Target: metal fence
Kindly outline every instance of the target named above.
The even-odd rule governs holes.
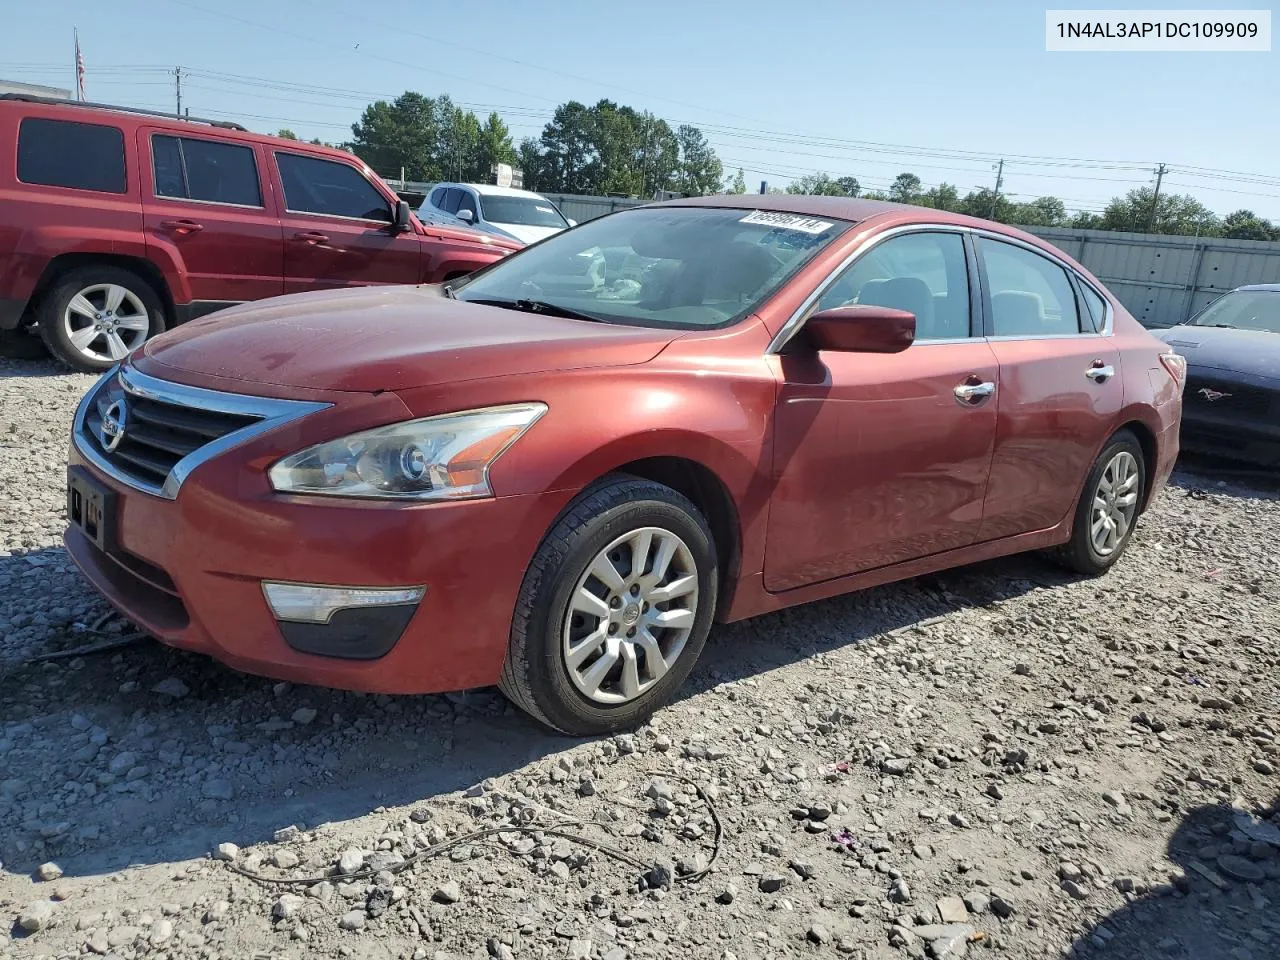
[[[1221,294],[1246,283],[1280,282],[1280,243],[1181,236],[1154,235],[1051,227],[1022,227],[1067,252],[1097,276],[1138,320],[1148,327],[1168,327],[1184,319]],[[634,199],[556,194],[546,194],[567,216],[580,222],[645,201]]]

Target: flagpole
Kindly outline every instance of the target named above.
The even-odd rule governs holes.
[[[73,26],[73,34],[75,46],[75,51],[73,69],[75,96],[77,101],[82,100],[80,78],[80,51],[78,43],[78,27]]]

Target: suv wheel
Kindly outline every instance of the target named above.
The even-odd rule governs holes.
[[[160,299],[150,284],[131,271],[110,265],[78,267],[59,279],[44,297],[39,316],[39,331],[51,353],[69,367],[88,372],[101,372],[122,359],[164,328],[164,312]]]

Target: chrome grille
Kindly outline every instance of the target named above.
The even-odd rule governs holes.
[[[73,437],[79,453],[104,472],[129,486],[157,495],[173,498],[190,470],[218,454],[295,418],[325,408],[330,404],[257,397],[185,386],[151,377],[127,367],[106,374],[88,393],[78,409]]]

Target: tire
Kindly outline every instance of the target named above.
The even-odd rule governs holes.
[[[605,735],[637,726],[667,701],[685,681],[701,653],[714,616],[719,576],[715,543],[705,519],[688,499],[665,485],[616,473],[581,493],[545,537],[527,570],[514,615],[500,689],[513,703],[549,727],[572,736]],[[615,590],[596,574],[595,560],[611,563],[616,577]],[[613,666],[592,692],[593,675],[612,654]],[[630,564],[641,549],[647,557],[637,584]],[[654,579],[656,559],[666,555],[665,574]],[[688,626],[666,628],[656,621],[668,619]],[[597,598],[584,613],[584,592]],[[663,593],[674,581],[677,593],[671,600]],[[570,599],[576,599],[578,610],[570,610]]]
[[[1071,539],[1058,550],[1057,560],[1069,568],[1089,576],[1101,575],[1117,562],[1127,546],[1137,522],[1145,493],[1145,460],[1141,445],[1131,431],[1123,430],[1112,437],[1091,468],[1075,512]],[[1105,512],[1117,533],[1112,543],[1099,544],[1095,539],[1094,527]],[[1117,471],[1126,466],[1114,504],[1108,499],[1114,494],[1106,489],[1106,485],[1116,486]],[[1108,533],[1107,524],[1103,523],[1102,534]],[[1126,522],[1117,523],[1119,517],[1125,518]]]
[[[14,330],[0,330],[0,358],[12,360],[31,360],[48,359],[49,351],[39,336],[35,335],[31,330],[20,327]]]
[[[149,282],[131,271],[114,265],[102,264],[75,268],[58,278],[43,298],[39,312],[38,327],[42,338],[53,356],[71,369],[87,372],[101,372],[165,328],[164,308],[159,296]],[[93,329],[102,324],[102,330],[90,340],[83,340],[78,335]]]

